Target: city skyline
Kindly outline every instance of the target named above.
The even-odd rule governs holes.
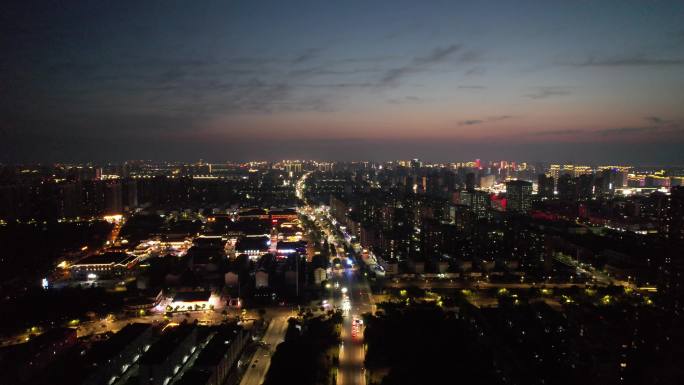
[[[2,16],[2,51],[13,53],[0,60],[0,83],[5,91],[0,104],[0,162],[50,162],[121,161],[129,159],[226,161],[258,159],[271,160],[293,158],[378,161],[417,157],[437,162],[458,159],[525,159],[530,161],[650,164],[682,164],[684,80],[684,5],[678,2],[523,2],[512,5],[498,2],[379,2],[372,3],[258,2],[147,4],[128,3],[12,4]]]
[[[460,383],[495,385],[684,385],[684,38],[684,0],[351,0],[8,1],[0,10],[0,309],[0,385],[411,385]]]

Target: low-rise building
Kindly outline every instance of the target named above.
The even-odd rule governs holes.
[[[230,371],[240,356],[249,338],[248,333],[242,327],[236,326],[229,326],[221,329],[211,340],[202,351],[195,362],[193,368],[210,374],[207,381],[202,384],[215,385],[222,385],[230,372]]]
[[[187,361],[196,348],[197,338],[197,329],[195,325],[187,324],[183,324],[175,327],[167,327],[159,340],[153,344],[140,360],[138,377],[140,385],[167,385]]]
[[[150,324],[138,323],[133,323],[126,326],[108,340],[95,345],[87,354],[84,361],[84,369],[87,373],[83,382],[84,385],[89,385],[112,384],[126,374],[126,373],[140,358],[149,347],[153,338],[153,329]]]

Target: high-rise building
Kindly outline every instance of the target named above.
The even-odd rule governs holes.
[[[577,192],[576,181],[570,174],[562,174],[558,179],[557,183],[558,195],[561,200],[570,201],[575,200],[577,196]]]
[[[538,193],[539,197],[549,199],[553,199],[554,195],[554,191],[555,181],[553,177],[542,174],[538,174]]]
[[[677,239],[684,240],[684,186],[672,187],[668,203],[666,216],[668,237],[672,239]]]
[[[517,180],[506,182],[507,211],[523,212],[527,212],[531,207],[532,183],[526,181]]]
[[[122,182],[122,203],[123,207],[129,210],[135,209],[138,205],[137,181],[133,179],[129,179]]]
[[[104,193],[105,203],[105,214],[118,214],[122,213],[123,209],[122,188],[122,184],[117,180],[112,181],[107,181]]]
[[[460,204],[468,206],[473,213],[474,213],[476,218],[485,218],[489,209],[491,205],[490,198],[489,194],[483,191],[461,191],[459,198],[460,198]]]
[[[466,174],[465,182],[467,191],[473,191],[475,187],[476,183],[476,177],[475,173],[469,172],[471,173]]]
[[[574,178],[576,182],[576,186],[577,196],[581,199],[590,199],[593,195],[594,181],[593,174],[580,174],[578,177]]]

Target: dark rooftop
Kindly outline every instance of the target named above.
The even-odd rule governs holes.
[[[186,372],[174,385],[202,385],[206,384],[211,376],[211,372],[195,369]]]
[[[171,355],[178,345],[190,335],[196,328],[194,324],[182,324],[176,327],[171,327],[166,330],[158,341],[153,344],[150,348],[143,356],[140,361],[141,364],[159,364],[163,362]]]
[[[297,214],[296,210],[292,208],[283,208],[281,209],[276,209],[270,210],[269,214],[272,215],[293,215]]]
[[[132,261],[136,257],[123,252],[104,252],[106,253],[92,255],[85,258],[74,264],[76,265],[103,264],[126,264]]]
[[[263,209],[257,208],[252,208],[254,209],[249,209],[239,212],[239,216],[243,217],[244,216],[252,216],[267,215],[267,211]]]
[[[234,341],[237,334],[241,332],[242,328],[238,326],[228,326],[223,328],[216,334],[202,351],[195,362],[195,365],[204,366],[215,366],[219,363]]]
[[[225,242],[221,236],[202,236],[194,239],[193,241],[194,247],[204,248],[217,249],[221,249],[225,246]]]
[[[236,251],[240,252],[248,250],[255,250],[268,251],[268,239],[264,237],[255,237],[253,238],[243,238],[238,241],[235,247]]]
[[[88,358],[95,363],[102,363],[109,360],[118,354],[137,338],[147,331],[152,327],[150,324],[142,323],[132,323],[127,325],[108,340],[100,344],[94,346],[88,353]]]

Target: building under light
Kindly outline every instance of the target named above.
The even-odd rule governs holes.
[[[69,269],[73,279],[85,279],[90,280],[105,279],[109,279],[126,275],[137,263],[139,259],[134,255],[123,252],[105,252],[105,253],[93,255],[85,258],[71,265]]]
[[[169,304],[166,310],[173,309],[170,311],[196,311],[213,309],[219,306],[220,300],[218,296],[208,291],[195,291],[191,292],[178,292]]]

